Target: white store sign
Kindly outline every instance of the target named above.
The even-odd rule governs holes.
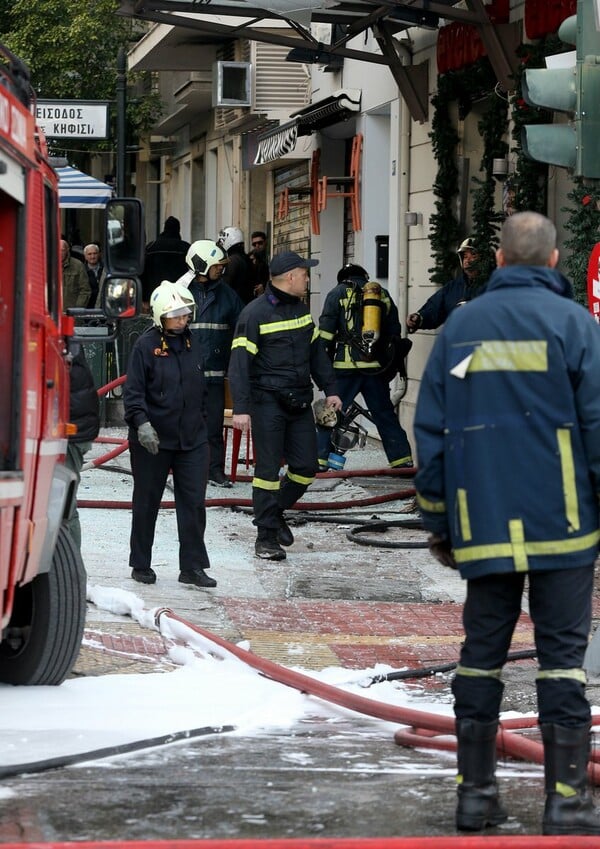
[[[47,137],[60,138],[78,138],[101,139],[108,137],[108,101],[90,101],[68,100],[54,101],[38,100],[36,106],[36,121]]]

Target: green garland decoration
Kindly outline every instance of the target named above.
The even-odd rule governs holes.
[[[455,199],[459,192],[458,175],[455,152],[459,137],[451,119],[449,104],[452,98],[454,80],[451,73],[438,77],[437,92],[432,99],[433,113],[430,136],[434,155],[438,164],[437,174],[433,186],[435,211],[430,218],[430,234],[431,248],[435,263],[434,267],[428,270],[433,283],[442,285],[452,276],[455,263],[453,251],[459,239],[459,223],[455,214]]]
[[[450,114],[449,103],[457,100],[459,117],[463,121],[471,109],[474,101],[488,95],[495,87],[496,80],[487,56],[470,66],[439,75],[436,95],[432,98],[433,114],[430,136],[438,170],[433,187],[436,211],[430,218],[430,238],[435,265],[429,272],[433,283],[442,285],[456,273],[456,246],[460,237],[460,225],[455,213],[455,199],[459,193],[456,151],[459,137]],[[498,223],[504,216],[494,212],[495,182],[492,173],[492,159],[506,156],[509,147],[503,140],[507,130],[507,101],[493,94],[489,106],[478,126],[484,140],[484,151],[481,166],[485,178],[474,178],[474,208],[473,237],[481,258],[481,274],[488,276],[493,266],[493,257],[489,249],[494,243]]]
[[[575,178],[573,189],[568,193],[567,197],[572,206],[563,207],[561,211],[569,212],[569,218],[565,225],[572,235],[569,239],[565,240],[564,245],[570,252],[564,263],[569,276],[573,284],[575,300],[588,307],[587,286],[587,268],[590,254],[594,245],[600,240],[600,187],[597,183],[593,185],[586,185],[583,178]]]
[[[477,270],[479,279],[486,281],[495,267],[494,249],[498,246],[498,231],[505,218],[505,212],[496,210],[496,181],[493,174],[493,162],[495,158],[506,159],[510,145],[504,140],[508,129],[508,98],[495,87],[488,100],[487,108],[478,124],[478,129],[484,143],[484,147],[480,170],[484,174],[484,178],[472,177],[476,187],[473,191],[473,235],[478,254]]]

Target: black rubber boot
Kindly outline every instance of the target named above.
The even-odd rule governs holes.
[[[458,801],[456,813],[456,829],[467,831],[480,831],[486,827],[498,825],[507,819],[507,813],[500,804],[495,774],[496,762],[496,737],[498,722],[481,723],[474,720],[465,719],[456,721],[458,776]]]
[[[555,724],[540,724],[544,746],[544,757],[546,798],[542,830],[543,835],[600,835],[600,811],[594,806],[588,787],[587,769],[590,753],[590,724],[574,728],[570,728]]]

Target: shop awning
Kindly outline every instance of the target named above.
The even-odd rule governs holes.
[[[294,113],[290,116],[293,120],[273,128],[258,137],[258,148],[254,164],[259,165],[272,161],[294,150],[296,142],[298,136],[307,136],[316,131],[347,120],[360,110],[361,94],[361,89],[344,89],[336,92],[329,97],[308,106]]]
[[[107,184],[82,172],[71,166],[55,168],[59,178],[59,208],[80,208],[103,208],[112,196],[112,188]]]

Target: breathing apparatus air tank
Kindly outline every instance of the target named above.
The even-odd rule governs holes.
[[[369,281],[364,286],[362,292],[362,320],[361,335],[362,347],[367,357],[372,357],[374,347],[380,336],[382,307],[381,292],[381,287],[377,282]]]

